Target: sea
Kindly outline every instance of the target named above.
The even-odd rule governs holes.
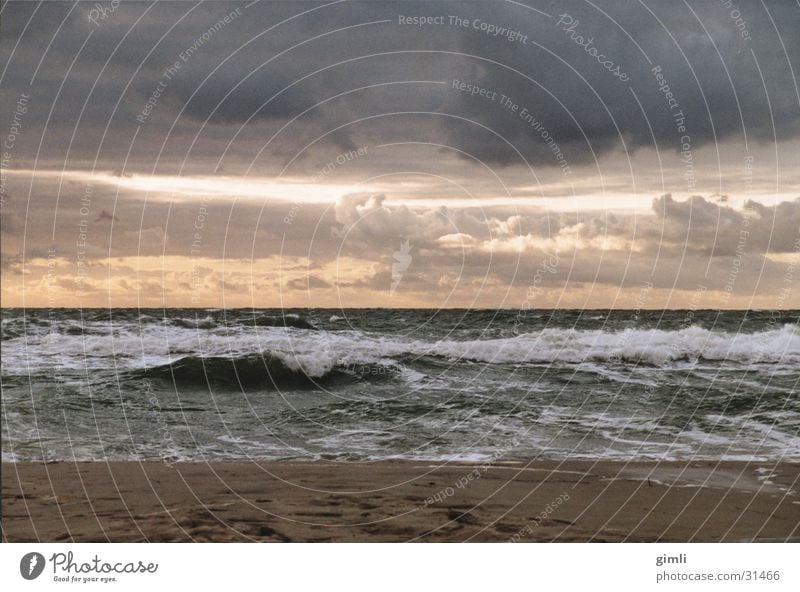
[[[2,460],[122,460],[207,461],[241,459],[494,461],[503,459],[800,460],[800,311],[625,310],[217,309],[2,309]]]

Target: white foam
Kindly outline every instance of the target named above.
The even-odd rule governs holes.
[[[618,332],[595,330],[547,329],[510,338],[460,341],[453,340],[427,341],[371,335],[355,331],[328,332],[268,327],[223,327],[203,331],[159,325],[119,331],[113,334],[65,335],[54,333],[27,336],[4,341],[2,371],[7,374],[21,374],[55,368],[142,368],[166,364],[188,355],[237,357],[267,352],[279,358],[291,368],[305,371],[311,376],[322,376],[336,366],[385,363],[401,356],[440,356],[455,361],[464,360],[495,364],[529,364],[544,363],[597,364],[639,363],[656,366],[675,365],[698,359],[745,364],[768,364],[795,367],[800,363],[800,334],[794,325],[759,333],[735,334],[691,327],[675,331],[630,329]]]

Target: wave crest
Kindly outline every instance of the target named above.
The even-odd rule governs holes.
[[[598,330],[547,329],[513,338],[462,342],[452,341],[438,342],[429,354],[490,363],[580,363],[588,361],[614,363],[634,363],[658,366],[671,362],[697,360],[749,363],[800,363],[800,334],[794,325],[786,325],[780,329],[748,334],[737,334],[717,332],[694,326],[675,331],[629,329],[617,332],[609,332]]]
[[[266,389],[295,388],[310,388],[323,385],[348,383],[360,380],[378,380],[390,377],[399,370],[390,365],[375,364],[327,365],[306,365],[299,360],[278,352],[233,357],[220,357],[188,356],[166,364],[138,372],[146,377],[186,386],[235,386]]]

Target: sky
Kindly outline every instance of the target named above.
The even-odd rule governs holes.
[[[585,1],[359,2],[137,2],[9,1],[0,8],[0,135],[2,158],[2,307],[219,307],[800,308],[800,2],[719,0],[700,3],[646,0]]]

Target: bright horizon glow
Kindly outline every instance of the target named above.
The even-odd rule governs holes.
[[[9,176],[39,178],[64,182],[77,182],[105,185],[118,189],[146,194],[148,201],[165,202],[184,202],[205,197],[226,197],[260,203],[266,200],[280,201],[289,204],[335,204],[344,196],[351,194],[382,194],[386,196],[384,205],[390,207],[405,206],[414,209],[496,207],[500,206],[541,208],[556,212],[593,211],[623,211],[650,214],[653,199],[664,194],[655,192],[642,194],[627,193],[618,190],[578,192],[569,184],[544,184],[539,188],[527,185],[509,187],[510,195],[484,195],[472,198],[456,197],[431,197],[425,194],[434,189],[436,185],[410,181],[355,183],[329,183],[309,182],[308,177],[286,177],[280,180],[274,177],[190,176],[126,174],[119,175],[108,172],[7,169],[2,174]],[[722,205],[740,209],[749,199],[770,207],[797,198],[796,192],[760,194],[748,193],[730,195]],[[702,192],[668,191],[676,201],[684,201]],[[548,190],[554,191],[558,196],[526,196],[521,193],[542,193]],[[564,194],[568,188],[573,190],[572,194]],[[415,198],[412,193],[421,193]]]

